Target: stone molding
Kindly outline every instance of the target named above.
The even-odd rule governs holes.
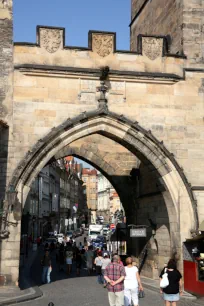
[[[97,69],[91,68],[65,67],[59,66],[54,66],[31,64],[23,64],[21,65],[15,65],[14,67],[15,69],[27,74],[32,74],[33,72],[36,76],[37,72],[40,76],[41,72],[43,75],[47,72],[50,75],[59,74],[63,74],[64,78],[68,74],[78,74],[81,78],[86,74],[96,78],[98,80],[100,72],[100,68]],[[158,83],[163,83],[173,84],[180,81],[186,79],[184,78],[185,72],[182,77],[176,74],[165,73],[155,72],[145,72],[131,71],[109,70],[109,79],[111,80],[115,78],[123,78],[123,81],[130,78],[133,79],[146,80]]]

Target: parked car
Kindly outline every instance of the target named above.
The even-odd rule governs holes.
[[[98,235],[97,238],[98,239],[104,242],[106,242],[106,237],[102,236],[103,235]]]
[[[94,248],[100,248],[101,249],[106,245],[105,240],[101,239],[101,237],[97,237],[97,238],[92,240],[92,244]]]
[[[105,227],[104,229],[103,227],[103,235],[106,236],[107,236],[109,232],[109,228]]]

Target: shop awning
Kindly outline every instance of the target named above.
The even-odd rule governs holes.
[[[195,236],[195,237],[188,239],[186,239],[186,242],[191,242],[200,240],[204,240],[204,232],[203,234]]]

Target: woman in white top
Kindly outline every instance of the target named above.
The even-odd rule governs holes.
[[[125,306],[131,306],[133,301],[133,305],[136,306],[138,305],[138,288],[139,290],[143,290],[143,289],[137,267],[132,265],[133,260],[131,259],[133,258],[129,257],[126,259],[126,263],[127,265],[125,268],[126,276],[124,282],[124,298]]]
[[[106,282],[104,278],[104,275],[106,267],[111,263],[111,261],[107,253],[104,253],[103,258],[104,256],[102,263],[102,273],[103,279],[104,289],[106,286]]]

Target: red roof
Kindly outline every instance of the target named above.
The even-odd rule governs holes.
[[[72,156],[66,156],[65,159],[67,161],[73,161],[74,157]]]
[[[82,173],[82,175],[95,175],[96,177],[97,174],[97,170],[95,169],[83,168]]]
[[[119,198],[119,197],[116,191],[114,192],[110,195],[110,198]]]

